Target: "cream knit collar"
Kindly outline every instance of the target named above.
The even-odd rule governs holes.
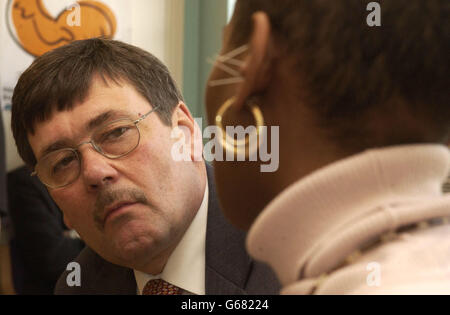
[[[443,197],[442,186],[450,170],[450,153],[447,147],[438,145],[412,145],[371,150],[335,163],[317,171],[293,184],[273,200],[261,214],[250,229],[247,239],[247,248],[253,258],[268,263],[275,271],[284,286],[293,283],[300,278],[315,277],[339,264],[339,259],[344,258],[367,240],[402,225],[432,218],[450,215],[450,196]]]

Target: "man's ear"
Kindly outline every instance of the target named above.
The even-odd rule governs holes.
[[[249,44],[249,49],[243,65],[241,69],[241,74],[244,78],[244,82],[240,86],[236,95],[236,100],[234,105],[236,109],[240,109],[245,105],[245,101],[252,95],[265,89],[270,82],[272,58],[273,58],[270,51],[271,47],[271,26],[269,18],[265,12],[257,12],[252,16],[253,22],[253,31],[251,34]]]
[[[172,119],[172,125],[173,129],[179,129],[184,135],[185,142],[185,146],[190,149],[190,157],[192,161],[198,161],[202,160],[203,142],[200,128],[196,122],[193,118],[189,110],[186,105],[181,101],[177,106],[174,112]]]

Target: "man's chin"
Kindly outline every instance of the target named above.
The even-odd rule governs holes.
[[[155,243],[151,237],[144,237],[144,236],[132,239],[125,239],[120,237],[120,234],[117,239],[111,241],[112,247],[110,251],[112,255],[106,255],[105,259],[115,264],[131,268],[135,268],[135,266],[140,264],[144,261],[147,261],[154,251],[158,251],[155,247]]]

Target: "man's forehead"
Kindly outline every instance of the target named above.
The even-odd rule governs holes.
[[[83,123],[107,112],[116,113],[121,113],[133,112],[137,110],[134,105],[136,102],[137,93],[133,87],[127,84],[117,84],[112,81],[105,82],[99,78],[94,78],[90,86],[88,94],[81,100],[74,102],[73,106],[67,108],[63,110],[58,110],[57,106],[53,106],[53,111],[42,121],[36,121],[34,128],[35,133],[39,133],[39,129],[46,128],[52,128],[63,122],[68,123],[72,123],[85,124]]]

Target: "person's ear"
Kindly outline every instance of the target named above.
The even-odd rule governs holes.
[[[241,74],[245,81],[239,86],[234,106],[238,109],[240,109],[244,106],[247,99],[254,94],[263,91],[268,85],[270,81],[273,54],[271,52],[272,47],[271,46],[271,24],[269,18],[265,12],[257,12],[252,16],[253,24],[253,31],[251,34],[249,42],[249,49],[244,61],[244,64],[241,69]]]
[[[177,131],[182,136],[184,136],[185,142],[184,144],[186,148],[190,148],[190,157],[192,161],[198,161],[202,159],[202,138],[200,128],[195,121],[186,105],[184,103],[180,102],[177,106],[172,117],[172,123],[173,129]]]

